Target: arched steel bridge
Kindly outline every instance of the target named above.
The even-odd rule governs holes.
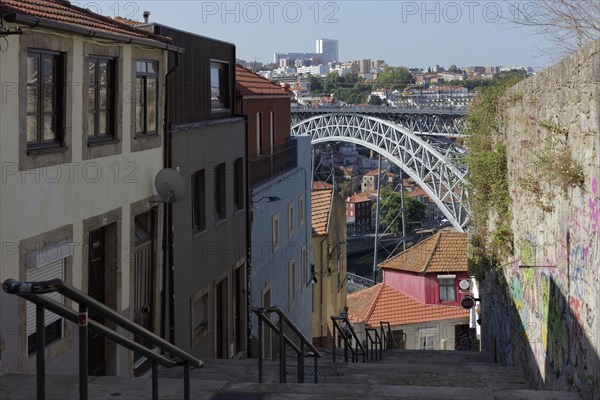
[[[465,129],[465,122],[464,118],[466,111],[462,108],[450,108],[450,107],[434,109],[403,109],[379,107],[344,107],[340,108],[332,107],[313,108],[305,107],[292,107],[292,126],[302,121],[318,115],[347,113],[354,114],[362,114],[370,116],[394,123],[399,126],[419,135],[453,137],[459,137],[464,135]]]
[[[327,109],[315,109],[315,115],[302,119],[306,114],[294,110],[292,116],[297,122],[292,125],[292,135],[310,135],[314,144],[333,141],[352,142],[376,151],[403,170],[429,195],[453,226],[460,231],[464,231],[469,220],[470,212],[465,180],[467,170],[462,160],[465,150],[456,144],[443,133],[439,132],[422,133],[423,126],[413,131],[404,126],[367,113],[356,113],[338,110],[316,114]]]

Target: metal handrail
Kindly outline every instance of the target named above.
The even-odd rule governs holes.
[[[380,321],[381,333],[382,339],[386,339],[384,341],[386,349],[396,349],[399,347],[398,346],[395,342],[391,328],[391,326],[389,322]],[[387,326],[387,333],[384,327],[384,324],[388,325]]]
[[[379,360],[383,359],[382,358],[382,350],[383,344],[379,333],[376,328],[369,327],[365,327],[366,337],[367,337],[366,344],[367,357],[369,353],[369,343],[371,343],[371,360],[377,360],[378,354],[378,346],[379,348]],[[373,331],[375,337],[374,340],[371,336],[370,331]],[[373,357],[373,352],[374,350],[375,357]]]
[[[66,284],[60,279],[36,282],[24,282],[8,279],[3,282],[2,288],[6,293],[16,295],[36,304],[36,359],[37,367],[36,382],[37,400],[45,400],[45,343],[44,308],[66,319],[79,325],[79,374],[80,400],[86,400],[88,396],[87,332],[88,328],[113,341],[152,360],[152,400],[158,400],[158,362],[166,367],[184,366],[184,400],[190,400],[190,366],[200,368],[204,363],[156,335],[122,316],[115,311],[80,291]],[[93,320],[88,320],[88,309],[113,322],[118,326],[144,339],[165,352],[177,357],[180,361],[174,361],[160,355],[107,327]],[[80,305],[78,313],[51,299],[38,295],[57,292]]]
[[[314,383],[318,383],[318,360],[321,356],[320,352],[311,343],[279,307],[270,307],[266,308],[256,307],[252,307],[251,311],[255,313],[259,319],[259,336],[258,341],[259,383],[263,383],[263,351],[262,347],[263,337],[263,327],[260,321],[264,322],[279,336],[280,346],[279,373],[281,383],[286,383],[286,351],[285,347],[286,343],[295,351],[298,357],[298,377],[299,383],[304,383],[304,346],[306,345],[312,351],[314,359]],[[300,340],[300,347],[297,346],[284,332],[284,321]],[[272,313],[276,313],[279,317],[278,326],[266,316]]]
[[[350,349],[352,356],[352,362],[358,362],[358,357],[359,355],[358,350],[361,349],[362,358],[362,362],[365,362],[366,358],[366,352],[354,330],[347,317],[335,316],[330,316],[333,323],[333,334],[334,340],[332,353],[334,363],[336,360],[336,345],[335,341],[336,333],[336,328],[340,333],[340,337],[342,337],[344,341],[344,360],[347,364],[348,360],[348,349]],[[356,344],[354,350],[349,344],[347,335],[345,331],[339,326],[338,321],[345,322],[347,328],[351,335],[354,339]]]

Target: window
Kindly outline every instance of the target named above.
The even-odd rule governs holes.
[[[194,172],[192,175],[192,218],[193,232],[198,232],[206,229],[206,216],[205,193],[205,169]]]
[[[234,161],[234,204],[236,210],[240,210],[244,208],[244,181],[243,177],[244,171],[243,158],[239,158]]]
[[[229,108],[229,97],[228,66],[226,63],[218,62],[211,62],[210,72],[211,84],[211,107],[213,111],[224,110]]]
[[[309,284],[309,280],[308,275],[307,256],[307,252],[306,245],[302,247],[301,252],[301,289],[304,290],[304,286]]]
[[[299,213],[299,226],[303,226],[305,217],[304,197],[304,194],[301,194],[298,200],[299,205],[298,209],[299,207],[298,215]]]
[[[293,305],[295,301],[295,280],[296,266],[296,262],[295,260],[291,260],[290,262],[289,260],[289,281],[288,285],[289,291],[289,307],[291,308]]]
[[[263,153],[263,140],[262,136],[263,132],[263,122],[262,113],[256,113],[256,152],[257,156],[261,156]]]
[[[62,53],[42,50],[28,50],[27,57],[27,89],[26,93],[27,113],[27,145],[29,149],[38,147],[61,146],[63,139],[64,97],[63,77],[64,71]]]
[[[270,120],[270,146],[270,154],[272,155],[274,152],[274,135],[275,125],[274,127],[275,121],[275,116],[273,111],[271,111],[269,116]]]
[[[158,61],[150,61],[138,60],[136,63],[136,105],[135,120],[136,134],[140,135],[157,134],[158,116]]]
[[[64,258],[51,262],[45,265],[30,269],[27,273],[27,281],[43,281],[53,279],[64,279]],[[44,318],[45,332],[45,345],[55,342],[63,337],[64,326],[63,319],[51,312],[46,310]],[[33,354],[36,350],[36,305],[31,302],[27,302],[27,323],[26,328],[28,348],[28,354]],[[62,295],[56,292],[44,295],[49,298],[64,305],[64,299]],[[47,257],[49,251],[40,258]]]
[[[226,218],[226,178],[225,163],[221,163],[215,167],[215,175],[214,173],[215,185],[214,184],[215,191],[214,195],[215,197],[215,215],[218,220]]]
[[[418,342],[417,344],[419,350],[435,350],[435,342],[436,328],[424,328],[419,330],[417,338]]]
[[[455,284],[455,277],[450,277],[438,276],[439,292],[439,301],[456,301]]]
[[[191,338],[192,346],[196,346],[200,339],[204,337],[208,334],[209,320],[210,320],[209,307],[209,288],[205,288],[197,293],[191,298],[190,316]]]
[[[288,237],[292,237],[294,230],[294,206],[293,202],[288,204]]]
[[[280,236],[279,229],[279,214],[275,214],[272,218],[272,244],[273,252],[277,251],[279,247],[279,234]]]
[[[89,80],[88,89],[88,137],[91,139],[98,139],[115,136],[115,83],[115,60],[110,58],[96,57],[88,57],[88,76]]]

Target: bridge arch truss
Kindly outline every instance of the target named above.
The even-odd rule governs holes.
[[[341,141],[354,143],[376,151],[405,172],[429,195],[456,230],[464,231],[470,216],[465,177],[467,169],[461,162],[463,151],[449,141],[425,139],[403,127],[388,121],[368,115],[347,113],[330,113],[311,117],[292,126],[292,135],[310,135],[312,144]]]

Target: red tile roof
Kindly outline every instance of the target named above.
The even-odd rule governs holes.
[[[328,189],[334,188],[333,187],[333,185],[323,181],[314,181],[312,187],[313,190]]]
[[[311,201],[312,209],[312,235],[324,235],[328,233],[328,224],[334,190],[332,189],[323,189],[317,190],[313,189]]]
[[[469,311],[456,306],[449,306],[424,304],[410,296],[383,283],[374,286],[348,295],[347,302],[349,319],[353,322],[363,322],[372,326],[379,326],[380,321],[386,321],[393,325],[402,325],[420,323],[437,320],[445,320],[469,317]]]
[[[434,235],[420,242],[414,246],[392,258],[380,264],[379,267],[385,269],[391,269],[424,274],[427,273],[450,272],[465,272],[468,270],[467,251],[467,234],[453,231],[440,231]]]
[[[371,199],[367,193],[357,193],[348,197],[345,202],[354,203],[365,202],[369,202],[372,200]]]
[[[289,89],[289,87],[283,87],[265,78],[238,64],[236,64],[236,89],[238,96],[251,95],[282,95],[292,98],[294,95]]]
[[[167,43],[171,43],[171,39],[135,28],[130,24],[121,22],[108,17],[93,13],[92,11],[72,5],[70,2],[63,0],[0,0],[0,11],[3,13],[16,13],[71,25],[81,28],[85,28],[94,31],[155,40]]]

